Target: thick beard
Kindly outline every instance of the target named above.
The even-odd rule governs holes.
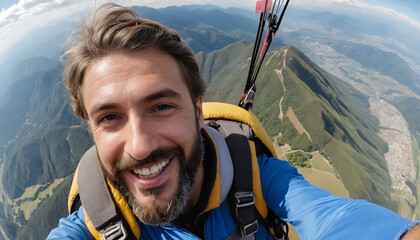
[[[199,131],[198,122],[196,125],[196,132],[191,154],[186,159],[185,154],[181,146],[170,148],[160,148],[152,152],[146,159],[138,160],[132,158],[120,161],[113,165],[113,174],[109,173],[103,166],[100,160],[101,164],[105,176],[126,199],[134,214],[140,221],[148,225],[153,225],[158,226],[165,225],[173,220],[181,214],[185,207],[203,156],[204,146],[201,135]],[[125,182],[121,176],[122,171],[138,168],[151,163],[159,162],[163,159],[169,159],[176,158],[180,161],[180,176],[177,190],[170,202],[164,207],[155,206],[151,200],[149,205],[140,204],[130,192]],[[154,188],[142,190],[142,193],[151,197],[157,197],[165,188],[165,184]]]

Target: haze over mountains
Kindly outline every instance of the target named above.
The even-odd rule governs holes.
[[[407,217],[419,219],[418,165],[419,159],[420,125],[420,51],[405,33],[391,25],[366,24],[360,20],[327,12],[319,13],[289,9],[283,24],[261,70],[257,83],[256,101],[253,109],[283,154],[295,150],[320,153],[330,164],[352,198],[363,198],[394,210]],[[73,172],[82,154],[92,143],[86,124],[73,115],[65,89],[61,81],[62,66],[58,59],[62,52],[62,45],[66,37],[77,25],[72,22],[56,22],[48,27],[34,30],[8,52],[8,60],[0,64],[1,85],[8,88],[1,93],[0,116],[0,178],[0,239],[42,239],[61,217],[66,216],[66,199]],[[205,79],[210,84],[204,100],[237,103],[244,87],[258,17],[249,12],[238,9],[224,9],[210,5],[160,8],[132,7],[141,16],[159,21],[178,31],[195,52]]]

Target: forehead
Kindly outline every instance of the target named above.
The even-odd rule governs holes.
[[[139,98],[146,94],[150,94],[163,88],[169,88],[177,92],[184,97],[191,98],[178,63],[171,55],[160,50],[150,48],[145,49],[130,53],[118,52],[112,53],[105,56],[94,61],[87,69],[83,80],[82,89],[82,97],[86,110],[89,111],[90,102],[99,100],[106,101],[111,97],[134,97]]]
[[[122,81],[127,80],[136,76],[157,74],[158,75],[180,77],[183,79],[180,67],[174,58],[167,53],[157,49],[151,48],[147,48],[133,52],[114,52],[93,61],[86,70],[83,82],[81,87],[98,84],[100,85],[109,82]]]

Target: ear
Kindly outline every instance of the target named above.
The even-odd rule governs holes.
[[[204,127],[204,119],[202,105],[202,96],[199,96],[197,99],[196,104],[195,102],[196,106],[197,116],[197,120],[199,124],[199,127],[200,129]]]

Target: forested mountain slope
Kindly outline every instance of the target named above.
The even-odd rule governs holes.
[[[270,135],[276,138],[278,144],[289,144],[292,149],[301,149],[307,151],[319,151],[328,159],[338,171],[345,185],[353,198],[364,198],[392,209],[397,210],[397,205],[390,199],[391,181],[384,157],[388,149],[384,141],[377,136],[379,121],[370,113],[368,99],[352,87],[323,70],[306,57],[303,53],[292,46],[289,46],[268,54],[257,81],[257,91],[253,110],[266,128]],[[209,54],[207,59],[202,58],[203,73],[209,73],[214,65],[214,59],[226,59],[226,55],[236,59],[230,64],[221,64],[217,73],[205,75],[209,83],[209,91],[205,101],[227,101],[236,105],[239,100],[245,81],[246,72],[241,67],[247,67],[248,55],[236,50],[239,44],[249,50],[243,42],[239,42],[219,51]],[[306,132],[299,132],[294,122],[297,117]],[[293,114],[296,118],[291,118]]]

